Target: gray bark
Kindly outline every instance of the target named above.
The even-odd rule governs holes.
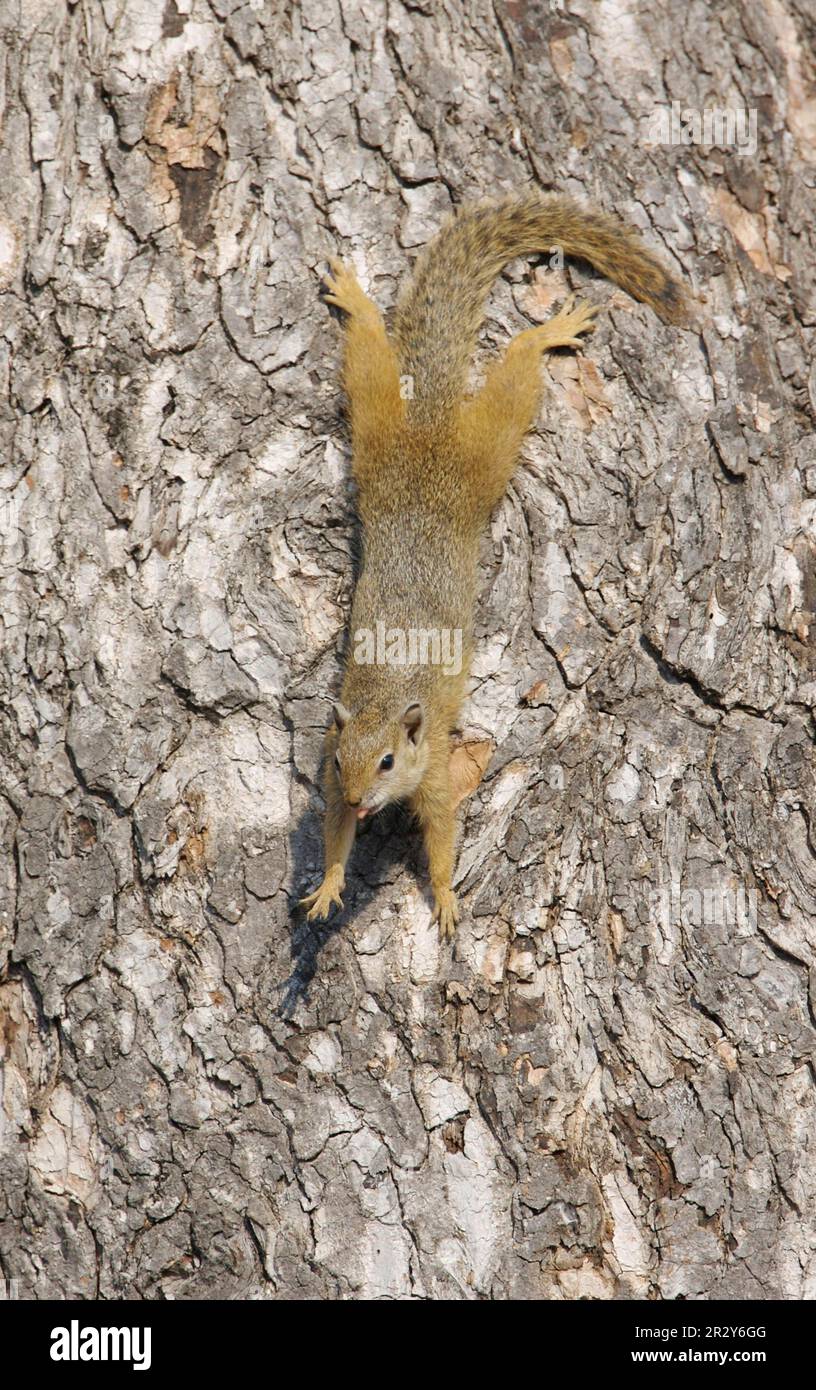
[[[259,0],[4,0],[0,210],[2,501],[0,1005],[0,1271],[25,1297],[496,1298],[816,1297],[814,1021],[814,547],[814,184],[813,19],[804,0],[739,0],[671,6],[627,0],[447,4],[310,0],[295,8]],[[464,910],[453,956],[437,942],[417,834],[396,810],[359,835],[342,918],[323,931],[308,929],[292,904],[321,874],[318,767],[353,578],[355,528],[338,379],[340,331],[317,294],[327,254],[346,254],[383,307],[452,203],[535,183],[585,197],[631,221],[702,297],[701,332],[672,330],[584,268],[514,265],[495,289],[475,371],[571,284],[607,307],[584,356],[550,360],[545,408],[484,546],[475,689],[462,718],[465,737],[493,747],[485,778],[463,806],[458,885]],[[757,110],[758,150],[646,143],[648,118],[671,104]],[[723,896],[742,888],[757,911],[720,921]]]

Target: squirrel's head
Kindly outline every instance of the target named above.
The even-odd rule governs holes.
[[[340,734],[334,758],[343,796],[349,806],[355,808],[359,820],[392,802],[408,797],[417,789],[425,772],[428,758],[422,705],[416,701],[391,713],[375,705],[368,706],[353,714],[340,703],[334,706],[335,722]]]

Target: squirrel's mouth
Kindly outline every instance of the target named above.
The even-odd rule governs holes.
[[[360,807],[357,811],[357,819],[361,821],[367,817],[370,813],[370,808],[366,807]]]

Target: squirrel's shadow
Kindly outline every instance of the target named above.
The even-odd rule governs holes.
[[[292,830],[290,837],[290,860],[292,867],[289,890],[290,902],[292,970],[280,989],[279,1016],[290,1018],[300,1000],[305,998],[316,972],[320,953],[332,936],[348,927],[379,894],[387,894],[395,866],[403,867],[422,881],[422,854],[420,833],[407,806],[396,804],[385,808],[358,834],[348,865],[342,910],[335,908],[327,922],[308,922],[305,908],[298,906],[298,899],[312,891],[323,877],[322,817],[312,805],[308,807]]]

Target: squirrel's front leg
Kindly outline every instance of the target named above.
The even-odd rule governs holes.
[[[344,801],[331,754],[327,754],[324,787],[326,810],[324,823],[325,869],[323,881],[314,892],[300,900],[300,905],[309,909],[307,915],[308,920],[326,920],[333,905],[343,907],[341,895],[345,885],[345,867],[354,842],[356,830],[356,813]]]
[[[453,873],[456,825],[448,773],[448,765],[445,759],[436,769],[431,768],[411,802],[421,824],[428,858],[431,883],[435,904],[433,920],[438,921],[441,939],[453,939],[459,916],[457,898],[451,886]]]

